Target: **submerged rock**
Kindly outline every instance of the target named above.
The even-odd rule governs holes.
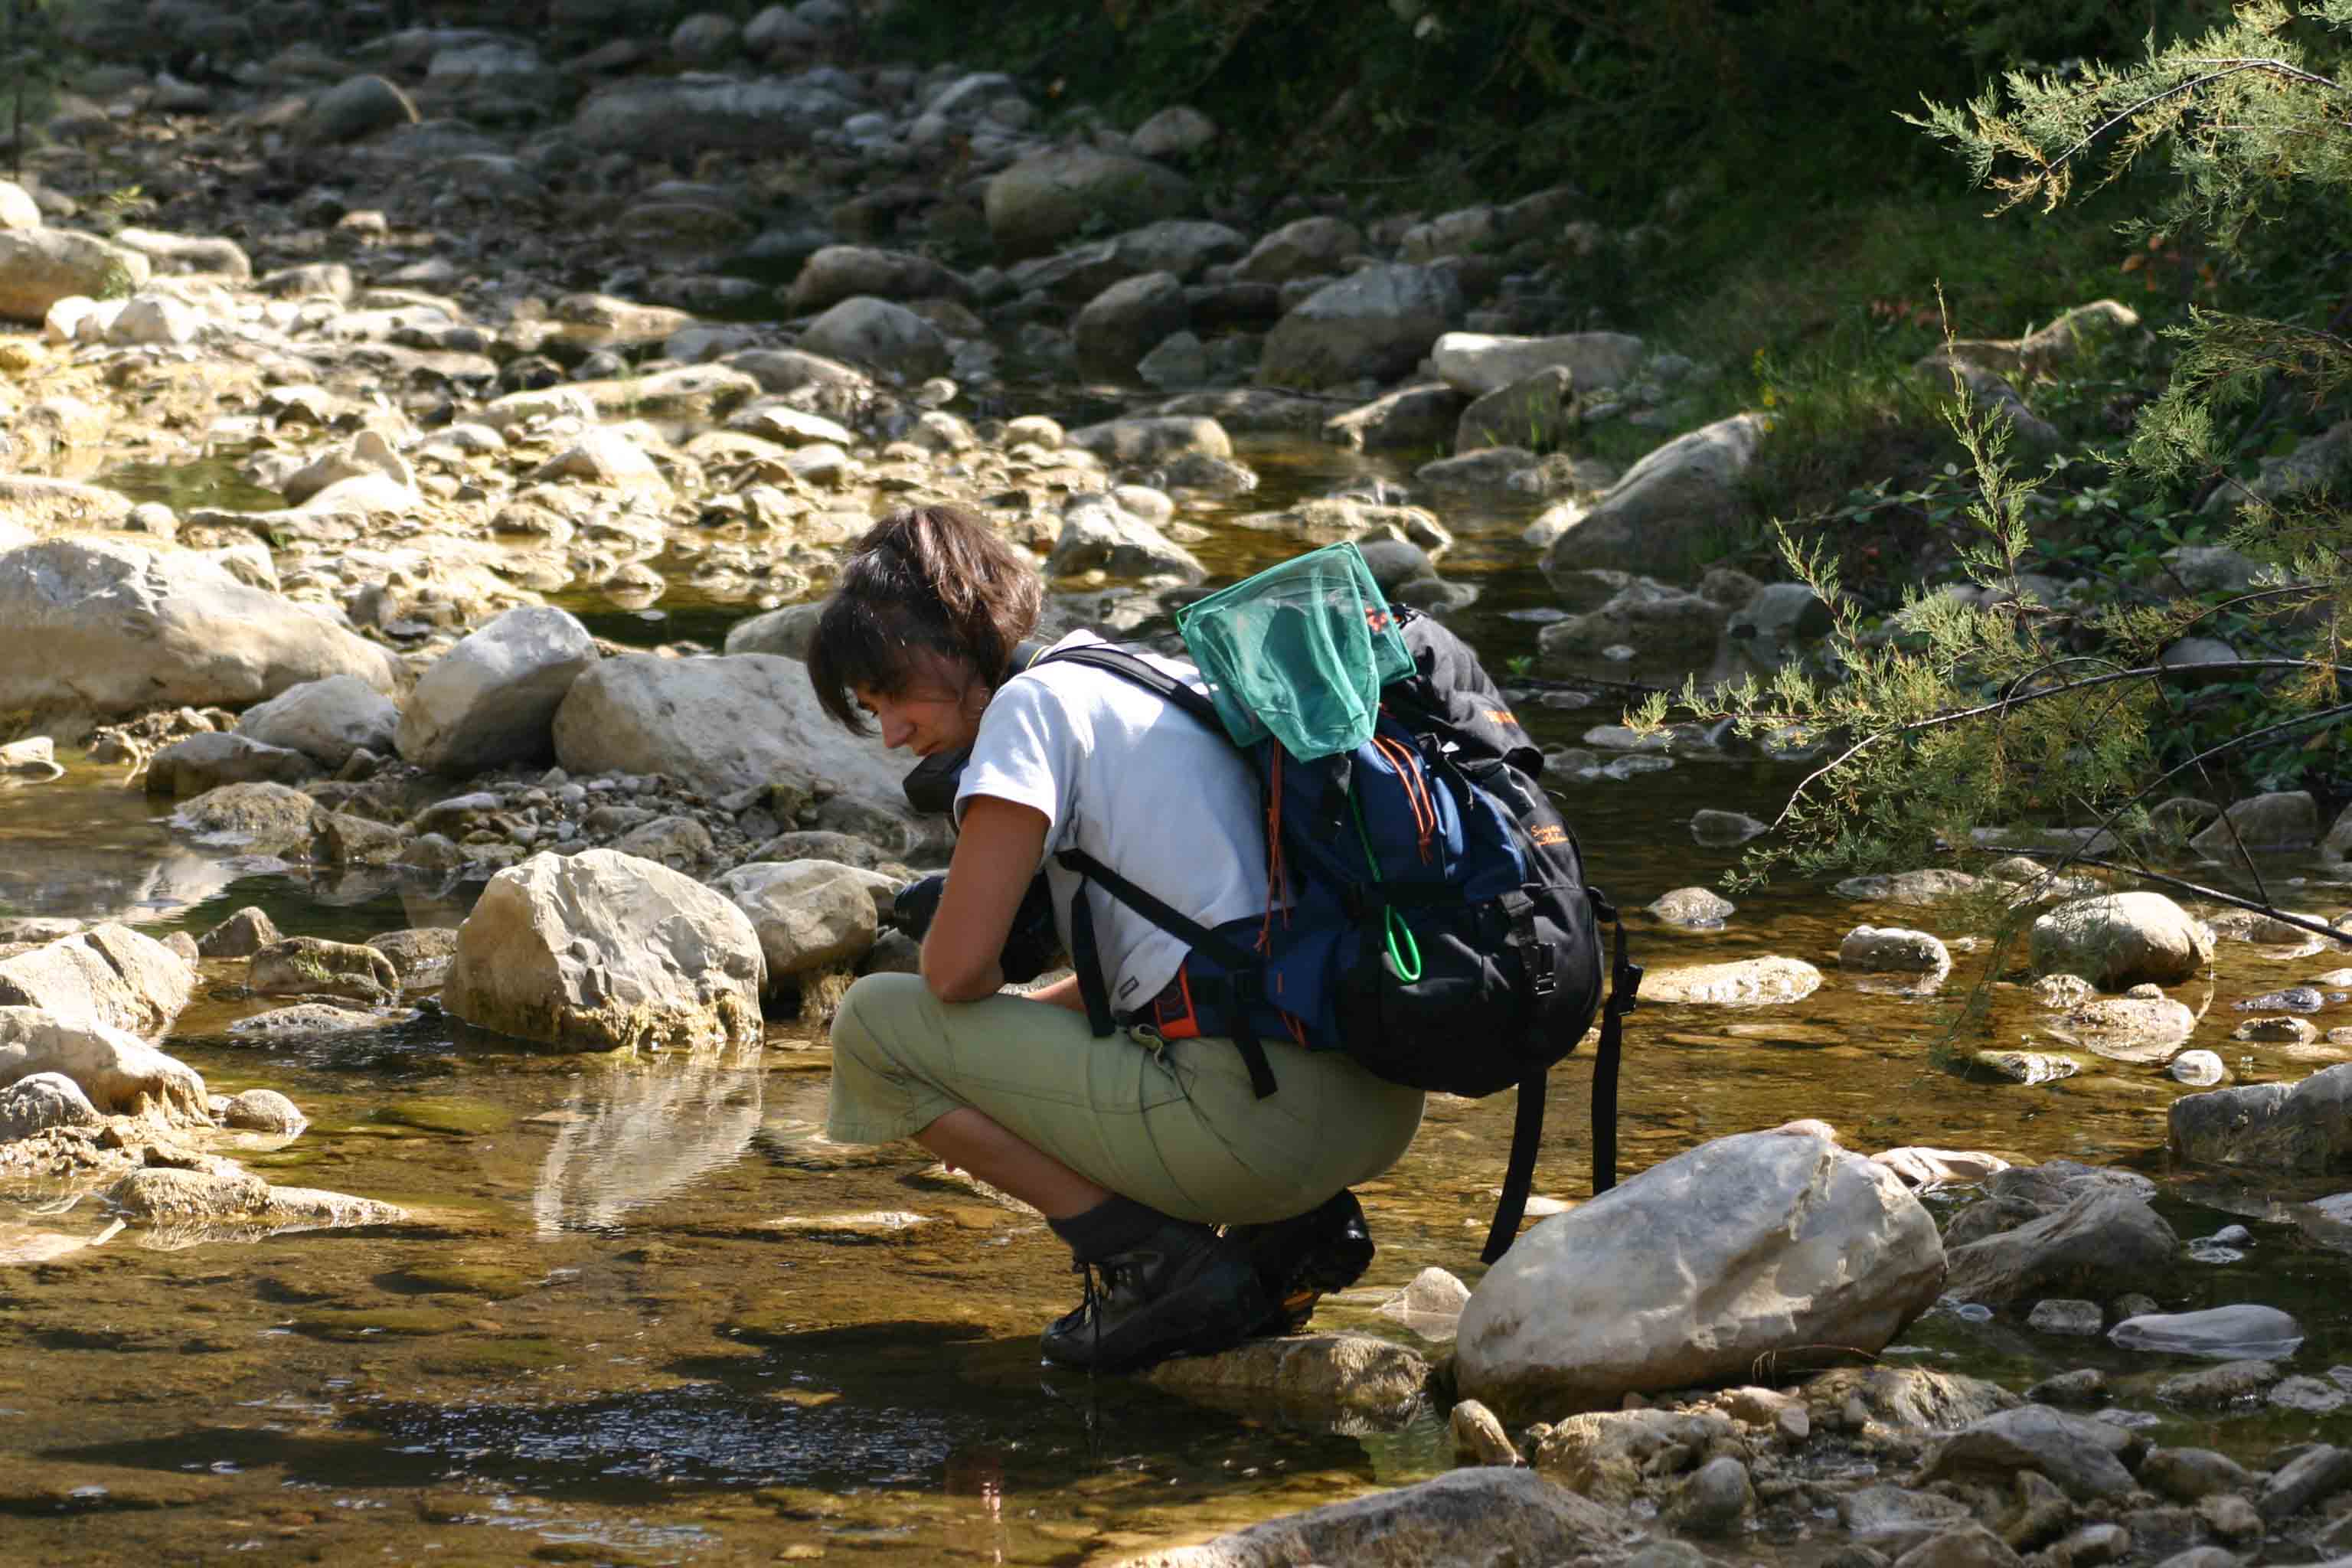
[[[1392,1342],[1361,1334],[1334,1333],[1254,1341],[1218,1354],[1172,1359],[1155,1365],[1146,1376],[1155,1385],[1179,1393],[1216,1397],[1238,1396],[1255,1405],[1265,1401],[1287,1410],[1348,1411],[1392,1415],[1409,1411],[1423,1395],[1432,1372],[1421,1353]]]
[[[1614,1404],[1626,1393],[1752,1377],[1757,1358],[1830,1343],[1874,1352],[1935,1300],[1944,1282],[1944,1252],[1932,1218],[1891,1173],[1815,1135],[1764,1132],[1717,1140],[1664,1163],[1523,1235],[1475,1290],[1460,1321],[1456,1369],[1462,1393],[1502,1410],[1558,1410]]]
[[[1801,960],[1777,956],[1653,971],[1643,978],[1641,995],[1643,1001],[1698,1005],[1745,1006],[1785,1004],[1801,1000],[1821,986],[1822,973],[1816,967]]]

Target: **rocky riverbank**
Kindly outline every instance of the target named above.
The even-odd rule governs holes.
[[[1466,615],[1503,565],[1545,583],[1528,677],[1727,677],[1807,659],[1825,624],[1808,590],[1696,563],[1743,512],[1742,477],[1773,431],[1763,410],[1689,427],[1713,368],[1581,321],[1563,256],[1638,258],[1671,230],[1601,226],[1570,187],[1440,214],[1220,211],[1186,171],[1217,128],[1181,106],[1131,129],[1057,122],[1027,85],[988,74],[859,59],[849,10],[823,0],[735,20],[577,0],[537,31],[428,26],[278,49],[205,5],[78,6],[76,41],[102,57],[0,205],[0,624],[9,790],[69,789],[59,757],[156,799],[190,847],[308,878],[454,893],[466,919],[337,941],[284,933],[257,908],[160,943],[135,905],[0,922],[0,1173],[103,1210],[158,1248],[347,1226],[357,1247],[466,1224],[424,1205],[269,1183],[306,1130],[303,1110],[268,1088],[219,1096],[163,1047],[192,1005],[231,1004],[256,1058],[437,1018],[547,1051],[740,1060],[786,1018],[814,1027],[849,977],[912,962],[889,897],[945,840],[899,796],[897,761],[824,721],[796,661],[836,552],[883,509],[936,499],[976,507],[1038,556],[1055,629],[1150,630],[1241,557],[1353,537],[1398,600]],[[2342,1554],[2352,1457],[2327,1441],[2352,1373],[2294,1362],[2308,1330],[2263,1300],[2190,1301],[2179,1271],[2243,1239],[2177,1235],[2136,1173],[1903,1144],[1864,1159],[1814,1123],[1757,1134],[1718,1125],[1600,1200],[1554,1210],[1475,1289],[1433,1269],[1378,1307],[1396,1331],[1275,1342],[1157,1372],[1157,1384],[1216,1405],[1380,1432],[1444,1409],[1468,1470],[1144,1562],[1696,1562],[1693,1550],[1922,1568],[2176,1563]],[[2146,1097],[2145,1150],[2250,1176],[2341,1170],[2347,1133],[2339,893],[2352,819],[2291,793],[2166,805],[2195,858],[2291,857],[2305,923],[2253,919],[1972,846],[1950,867],[1840,886],[1853,921],[1820,952],[1784,943],[1674,963],[1685,932],[1744,931],[1733,904],[1689,887],[1652,905],[1654,1048],[1719,1047],[1738,1027],[1808,1047],[1807,1023],[1747,1023],[1843,987],[1886,1019],[1969,978],[1983,928],[2005,907],[2047,907],[1986,978],[2027,1038],[1946,1063],[2007,1094],[2089,1073]],[[1564,791],[1816,742],[1597,724],[1550,757]],[[2139,326],[2102,300],[2021,341],[1959,344],[1968,376],[2032,441],[2028,375]],[[2022,1391],[1897,1360],[1940,1321],[2100,1347]],[[621,644],[552,600],[651,610],[672,594],[741,609],[721,643]],[[1270,442],[1362,452],[1406,474],[1253,508]],[[767,1221],[795,1240],[879,1242],[941,1221],[879,1208]],[[57,1227],[9,1240],[17,1266],[83,1255],[116,1232]],[[709,1107],[694,1172],[733,1159],[759,1122]],[[2337,1198],[2301,1194],[2258,1221],[2336,1235]],[[2174,570],[2221,588],[2252,581],[2242,558],[2191,546]],[[1463,516],[1502,506],[1529,521],[1465,552]],[[791,1308],[739,1311],[726,1330],[793,1341]],[[157,49],[205,54],[204,84],[133,66]],[[2225,1419],[2304,1422],[2293,1442],[2235,1442]],[[1762,824],[1702,809],[1694,840],[1735,843]],[[2235,1458],[2144,1432],[2208,1419]],[[987,1199],[952,1224],[981,1234],[1032,1217]],[[562,1124],[585,1155],[629,1119]],[[2279,493],[2323,476],[2317,458],[2273,468]],[[644,1195],[582,1189],[601,1224]],[[2217,1005],[2217,963],[2266,981]],[[1074,383],[1120,388],[1064,422]],[[1648,446],[1622,473],[1586,447]],[[174,475],[169,504],[121,473]]]

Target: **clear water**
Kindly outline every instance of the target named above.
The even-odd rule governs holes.
[[[934,1173],[916,1149],[841,1150],[818,1138],[828,1061],[822,1038],[776,1024],[765,1052],[735,1063],[627,1062],[541,1053],[425,1016],[361,1035],[261,1047],[226,1031],[261,1005],[214,964],[170,1043],[218,1091],[277,1088],[313,1119],[293,1144],[242,1156],[272,1179],[406,1204],[419,1225],[150,1249],[136,1232],[58,1254],[104,1227],[98,1202],[22,1193],[1,1205],[0,1304],[0,1560],[736,1563],[859,1552],[895,1561],[1063,1563],[1188,1538],[1437,1471],[1448,1462],[1438,1411],[1391,1428],[1193,1405],[1138,1380],[1074,1377],[1037,1363],[1034,1333],[1076,1297],[1065,1254],[1040,1226]],[[1836,943],[1860,920],[1965,934],[1936,911],[1864,906],[1794,885],[1747,896],[1725,930],[1684,932],[1633,916],[1640,959],[1654,968],[1774,952],[1821,964],[1825,985],[1802,1004],[1747,1012],[1645,1005],[1628,1036],[1619,1167],[1629,1173],[1710,1138],[1818,1116],[1864,1152],[1909,1142],[2136,1166],[2160,1181],[2163,1211],[2185,1239],[2243,1220],[2254,1233],[2241,1262],[2184,1266],[2158,1287],[2168,1308],[2264,1300],[2304,1320],[2300,1373],[2352,1362],[2345,1237],[2298,1221],[2292,1203],[2352,1184],[2172,1171],[2162,1150],[2170,1079],[2115,1062],[2037,1089],[1964,1079],[1937,1066],[1950,1004],[1979,977],[1980,949],[1936,997],[1903,997],[1840,976]],[[457,924],[471,893],[373,875],[332,881],[184,844],[110,771],[78,765],[63,782],[0,793],[0,902],[15,912],[107,916],[197,932],[249,902],[288,931],[350,940],[397,926]],[[1408,1338],[1374,1308],[1425,1265],[1473,1280],[1511,1119],[1507,1098],[1436,1104],[1406,1161],[1361,1192],[1381,1252],[1362,1285],[1323,1306],[1317,1323]],[[1714,883],[1737,853],[1696,847],[1685,825],[1703,805],[1771,814],[1798,775],[1764,763],[1682,763],[1668,772],[1575,786],[1567,798],[1595,877],[1634,910],[1673,887]],[[1936,1312],[1889,1354],[2023,1384],[2069,1366],[2103,1365],[2164,1438],[2251,1455],[2317,1435],[2352,1441],[2352,1420],[2267,1414],[2188,1417],[2155,1405],[2147,1384],[2183,1364]],[[1544,602],[1508,513],[1465,520],[1447,571],[1483,589],[1464,622],[1493,665],[1533,648],[1534,625],[1507,613]],[[2336,965],[2229,944],[2212,986],[2181,990],[2241,1080],[2300,1078],[2323,1059],[2229,1040],[2235,1001]],[[1590,1189],[1589,1061],[1579,1056],[1553,1075],[1541,1192],[1574,1202]],[[740,607],[676,595],[659,622],[583,602],[604,636],[718,645]],[[1252,510],[1367,471],[1361,459],[1317,446],[1254,452],[1270,482],[1223,510]],[[1992,1039],[2053,1045],[2020,986],[1994,990]],[[1225,576],[1266,558],[1265,536],[1223,529],[1202,553]],[[1541,739],[1564,743],[1614,710],[1528,705]],[[810,1220],[908,1212],[925,1223],[874,1237],[822,1232]]]

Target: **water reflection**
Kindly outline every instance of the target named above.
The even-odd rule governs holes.
[[[749,1146],[761,1121],[762,1072],[740,1060],[666,1058],[646,1063],[613,1063],[544,1119],[559,1121],[557,1135],[543,1162],[532,1196],[532,1214],[541,1237],[570,1230],[605,1230],[616,1226],[624,1216],[685,1187],[698,1178],[732,1163]]]

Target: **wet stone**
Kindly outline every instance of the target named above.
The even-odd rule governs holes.
[[[1290,1411],[1348,1411],[1390,1415],[1408,1411],[1423,1394],[1432,1372],[1427,1359],[1405,1345],[1363,1334],[1329,1333],[1254,1341],[1217,1354],[1185,1357],[1160,1363],[1144,1374],[1155,1386],[1218,1403],[1269,1401]]]
[[[1517,1467],[1523,1461],[1500,1422],[1487,1407],[1476,1400],[1465,1400],[1455,1405],[1449,1416],[1449,1429],[1455,1455],[1470,1463]]]
[[[2169,1076],[2179,1082],[2190,1087],[2206,1088],[2220,1084],[2227,1075],[2225,1063],[2218,1054],[2206,1049],[2192,1049],[2181,1053],[2169,1063],[2167,1069]]]
[[[1969,1059],[1972,1066],[1985,1075],[2028,1086],[2071,1078],[2081,1070],[2081,1064],[2072,1058],[2053,1053],[2011,1050],[1983,1050],[1973,1053]]]
[[[345,1008],[324,1003],[306,1003],[276,1009],[242,1019],[228,1026],[231,1035],[277,1039],[293,1037],[340,1034],[380,1028],[399,1021],[395,1016]]]
[[[477,1101],[417,1098],[377,1109],[364,1119],[371,1123],[456,1136],[479,1136],[505,1131],[514,1123],[514,1114],[504,1108]]]
[[[2240,1025],[2231,1037],[2240,1041],[2308,1044],[2319,1037],[2318,1028],[2307,1019],[2288,1016],[2251,1019]]]
[[[1736,910],[1737,906],[1709,889],[1697,887],[1687,887],[1668,891],[1647,908],[1649,912],[1664,922],[1691,929],[1717,929],[1722,927]]]
[[[2167,1378],[2157,1388],[2157,1397],[2169,1404],[2195,1409],[2210,1409],[2258,1399],[2280,1378],[2277,1367],[2268,1361],[2240,1360]]]
[[[196,939],[198,952],[204,958],[249,958],[262,948],[281,940],[281,934],[268,914],[257,907],[249,906],[237,910]]]
[[[2273,1525],[2352,1487],[2352,1452],[2326,1444],[2316,1444],[2279,1468],[2263,1487],[2256,1501],[2263,1519]]]
[[[1981,1525],[1970,1523],[1950,1530],[1910,1549],[1895,1560],[1895,1568],[2017,1568],[2020,1562],[2016,1552],[2000,1539]]]
[[[2046,1378],[2030,1386],[2025,1392],[2029,1402],[2067,1407],[2090,1407],[2105,1403],[2108,1395],[2105,1373],[2096,1368],[2079,1368]]]
[[[2196,1513],[2211,1533],[2231,1543],[2249,1543],[2259,1541],[2264,1533],[2263,1515],[2253,1503],[2235,1493],[2216,1493],[2200,1500],[2194,1506]]]
[[[1800,1001],[1819,988],[1822,976],[1816,967],[1801,960],[1777,956],[1653,971],[1644,977],[1641,995],[1644,1003],[1731,1006],[1781,1005]]]
[[[2028,1314],[2028,1327],[2042,1332],[2082,1336],[2096,1335],[2104,1325],[2102,1310],[2096,1302],[2079,1300],[2052,1298],[2038,1301]]]
[[[2148,1489],[2180,1502],[2192,1503],[2208,1495],[2219,1492],[2245,1490],[2254,1483],[2254,1477],[2237,1462],[2216,1451],[2189,1447],[2161,1447],[2151,1450],[2143,1459],[2138,1477]]]
[[[307,1123],[307,1119],[289,1097],[266,1088],[245,1090],[230,1100],[222,1117],[224,1124],[233,1129],[270,1133],[298,1133]]]
[[[2282,1359],[2293,1355],[2302,1342],[2302,1330],[2294,1318],[2278,1309],[2243,1302],[2187,1313],[2136,1315],[2117,1323],[2108,1336],[2117,1345],[2128,1349],[2237,1361]]]
[[[2313,1415],[2327,1415],[2341,1409],[2347,1402],[2347,1393],[2326,1381],[2313,1377],[2297,1375],[2284,1378],[2272,1387],[2267,1395],[2267,1403],[2275,1407]]]
[[[1754,1507],[1754,1491],[1748,1469],[1739,1459],[1727,1455],[1706,1461],[1685,1483],[1674,1511],[1675,1521],[1683,1529],[1696,1534],[1718,1535],[1733,1531]]]

